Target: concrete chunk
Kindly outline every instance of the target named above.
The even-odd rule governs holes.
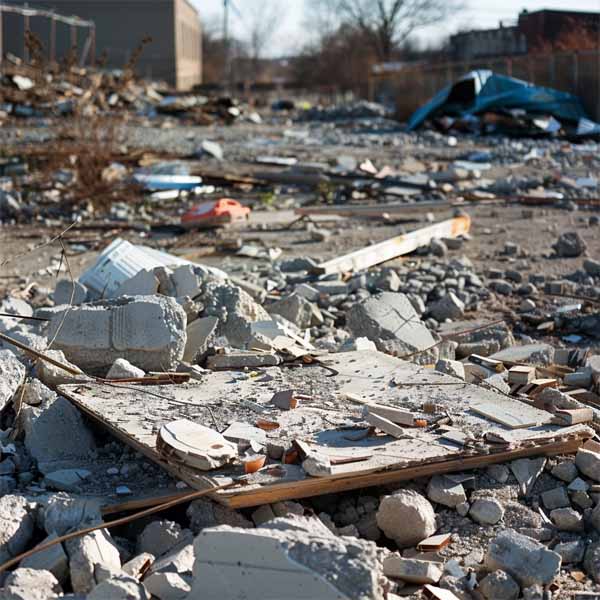
[[[85,302],[87,298],[88,291],[86,286],[76,281],[72,281],[68,279],[63,279],[58,281],[53,294],[53,298],[56,305],[67,305],[65,304],[79,305]]]
[[[219,318],[219,324],[216,332],[217,336],[225,336],[234,347],[242,348],[252,336],[250,324],[259,321],[269,321],[270,317],[266,310],[254,301],[251,296],[239,287],[226,283],[215,281],[209,281],[203,285],[202,292],[200,299],[205,307],[203,316],[213,316]]]
[[[464,315],[465,305],[453,292],[449,292],[439,300],[431,305],[429,308],[430,315],[439,322],[443,322],[447,319],[453,320],[460,319]]]
[[[33,534],[35,522],[34,506],[28,503],[24,497],[9,495],[0,496],[0,565],[25,550],[30,541]]]
[[[68,541],[66,545],[69,558],[69,566],[73,591],[81,593],[89,593],[99,582],[96,576],[97,566],[112,571],[119,571],[121,567],[119,551],[108,533],[105,529],[101,529],[85,535],[85,536]]]
[[[41,407],[23,406],[21,413],[21,421],[25,436],[25,445],[31,456],[37,460],[40,471],[47,473],[63,468],[70,468],[73,461],[80,462],[87,459],[91,451],[95,449],[95,444],[91,433],[84,423],[78,410],[64,398],[55,396],[52,400],[43,403]]]
[[[577,452],[575,462],[578,469],[585,475],[595,481],[600,481],[600,454],[588,449],[581,447]]]
[[[443,568],[441,564],[431,561],[403,558],[397,555],[393,555],[387,557],[384,561],[383,566],[385,575],[389,577],[396,578],[409,583],[422,584],[438,583],[443,573]]]
[[[540,585],[544,586],[550,584],[559,572],[561,564],[561,556],[548,549],[542,544],[528,537],[511,530],[505,530],[498,534],[489,544],[484,560],[485,565],[488,570],[502,569],[514,577],[523,586]]]
[[[455,360],[445,359],[441,359],[437,361],[435,366],[435,370],[439,372],[447,374],[460,379],[465,380],[465,371],[464,364],[460,362]]]
[[[25,367],[11,350],[5,349],[0,351],[0,411],[4,409],[11,401],[15,393],[24,382],[26,373]]]
[[[62,588],[60,584],[52,573],[46,570],[38,570],[30,568],[19,568],[9,573],[4,584],[5,592],[8,598],[18,597],[24,593],[26,598],[47,598],[62,596]]]
[[[186,340],[186,314],[175,299],[163,296],[126,296],[114,300],[100,301],[72,308],[61,328],[63,313],[58,313],[51,319],[48,335],[51,339],[56,335],[54,346],[64,352],[67,358],[84,370],[107,368],[118,358],[125,358],[146,371],[157,371],[174,370],[183,356]]]
[[[348,327],[355,336],[364,336],[374,342],[380,351],[401,355],[407,354],[426,349],[434,345],[435,341],[430,331],[421,320],[407,296],[400,293],[384,292],[376,296],[371,297],[353,306],[348,313],[347,320]]]
[[[140,378],[145,376],[145,372],[141,369],[131,364],[130,362],[123,358],[118,358],[111,366],[106,376],[109,379],[117,379]]]
[[[180,575],[176,573],[154,573],[144,580],[144,586],[149,593],[160,600],[183,600],[187,598],[191,588],[188,582]]]
[[[134,578],[124,574],[116,574],[97,585],[87,596],[87,600],[150,600],[150,596],[143,586]]]
[[[138,539],[137,548],[137,553],[152,553],[154,556],[159,557],[168,552],[181,542],[188,536],[191,543],[191,532],[188,530],[182,530],[181,526],[173,521],[165,520],[157,520],[147,525],[142,532]]]
[[[520,589],[518,583],[506,572],[499,570],[487,575],[480,583],[478,590],[487,600],[515,600],[519,597]]]
[[[19,566],[23,568],[48,571],[53,574],[59,583],[64,584],[68,576],[68,558],[61,543],[55,545],[45,550],[40,551],[24,559]],[[56,534],[51,534],[40,544],[44,544],[52,541],[58,537]]]
[[[387,537],[393,539],[400,548],[414,546],[421,541],[435,533],[436,527],[435,513],[432,506],[428,500],[417,492],[412,490],[398,490],[392,494],[384,497],[381,502],[377,515],[377,524]]]
[[[482,525],[493,525],[499,522],[504,517],[504,509],[501,503],[497,500],[493,498],[479,498],[474,501],[470,509],[469,514],[473,520]]]
[[[381,584],[383,574],[377,558],[377,548],[373,543],[351,538],[336,537],[324,527],[314,530],[311,520],[298,517],[294,519],[274,519],[267,527],[251,530],[223,526],[204,530],[195,541],[194,578],[190,597],[206,600],[279,600],[283,598],[298,600],[366,600],[383,600],[384,594]]]
[[[453,508],[466,501],[466,495],[462,484],[458,484],[443,476],[437,475],[430,480],[427,490],[427,495],[430,501]]]
[[[313,310],[310,302],[300,295],[293,293],[288,296],[269,305],[267,309],[270,314],[278,314],[294,324],[301,329],[305,329],[311,326],[313,319]]]

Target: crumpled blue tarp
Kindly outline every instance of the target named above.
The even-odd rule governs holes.
[[[522,109],[531,114],[551,115],[560,120],[576,121],[587,116],[580,101],[577,96],[550,88],[542,87],[514,78],[497,74],[489,70],[476,70],[468,73],[453,84],[444,88],[423,106],[412,114],[407,127],[409,131],[416,129],[429,117],[441,109],[445,115],[462,117],[499,109]]]

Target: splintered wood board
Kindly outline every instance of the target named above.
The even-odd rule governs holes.
[[[118,438],[197,490],[230,482],[244,473],[240,464],[209,472],[201,472],[164,459],[156,450],[156,434],[162,424],[180,418],[187,418],[222,431],[233,421],[253,423],[259,418],[279,421],[281,428],[266,433],[269,441],[289,447],[295,438],[344,463],[334,466],[332,476],[315,478],[306,475],[300,465],[282,465],[277,473],[263,471],[250,475],[246,485],[215,493],[216,500],[232,507],[242,507],[391,483],[429,475],[473,468],[526,456],[572,452],[592,433],[585,427],[564,429],[554,426],[541,426],[530,432],[536,441],[523,448],[520,443],[491,446],[490,453],[475,455],[443,439],[441,435],[420,429],[406,428],[412,439],[396,440],[388,436],[377,436],[351,442],[347,426],[364,426],[361,414],[362,406],[343,400],[348,390],[364,399],[417,412],[423,401],[433,398],[456,417],[457,423],[481,440],[483,432],[496,430],[505,435],[511,431],[469,410],[470,400],[504,398],[492,391],[468,384],[443,386],[437,383],[457,380],[376,352],[351,352],[327,357],[327,370],[318,366],[298,370],[269,368],[264,378],[252,379],[227,371],[209,373],[203,382],[158,386],[125,386],[90,383],[60,386],[60,392],[90,417],[105,427]],[[302,402],[296,410],[283,411],[269,403],[274,391],[298,386],[312,378],[313,402]],[[393,385],[391,381],[424,383],[414,387]],[[358,460],[346,463],[344,459],[353,457]]]

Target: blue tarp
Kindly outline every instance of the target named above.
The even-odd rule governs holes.
[[[453,84],[446,87],[436,94],[430,101],[413,113],[408,123],[408,131],[416,129],[428,118],[435,114],[462,117],[497,110],[522,109],[532,115],[553,115],[556,119],[575,122],[587,117],[578,97],[568,93],[548,88],[536,86],[528,82],[495,73],[489,70],[477,70],[469,73]]]

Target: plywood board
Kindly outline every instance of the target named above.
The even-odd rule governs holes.
[[[443,432],[421,428],[404,428],[410,439],[396,439],[382,434],[357,440],[357,434],[365,429],[362,404],[346,399],[350,391],[362,400],[410,411],[418,418],[433,418],[422,410],[424,402],[433,400],[452,418],[454,425],[467,432],[484,446],[484,435],[491,430],[506,434],[512,431],[470,410],[471,402],[483,399],[490,401],[504,399],[499,393],[470,384],[442,385],[457,380],[377,352],[350,352],[327,356],[327,366],[305,366],[300,369],[273,367],[264,370],[261,376],[253,377],[237,372],[211,372],[200,382],[152,387],[91,383],[60,386],[60,392],[89,416],[104,426],[117,437],[196,489],[201,489],[225,483],[244,474],[241,462],[206,473],[166,460],[156,450],[157,432],[164,423],[180,418],[190,419],[223,433],[234,421],[254,425],[259,418],[279,423],[279,428],[265,432],[268,443],[289,449],[297,439],[334,458],[331,476],[314,478],[307,476],[299,464],[282,465],[275,460],[263,470],[249,476],[244,485],[217,494],[218,499],[231,506],[240,507],[384,484],[432,474],[464,470],[517,457],[571,451],[592,434],[586,427],[562,429],[554,424],[536,427],[535,442],[522,447],[519,440],[478,450],[458,446],[443,438]],[[270,402],[274,392],[293,388],[311,397],[294,410],[281,410]]]

